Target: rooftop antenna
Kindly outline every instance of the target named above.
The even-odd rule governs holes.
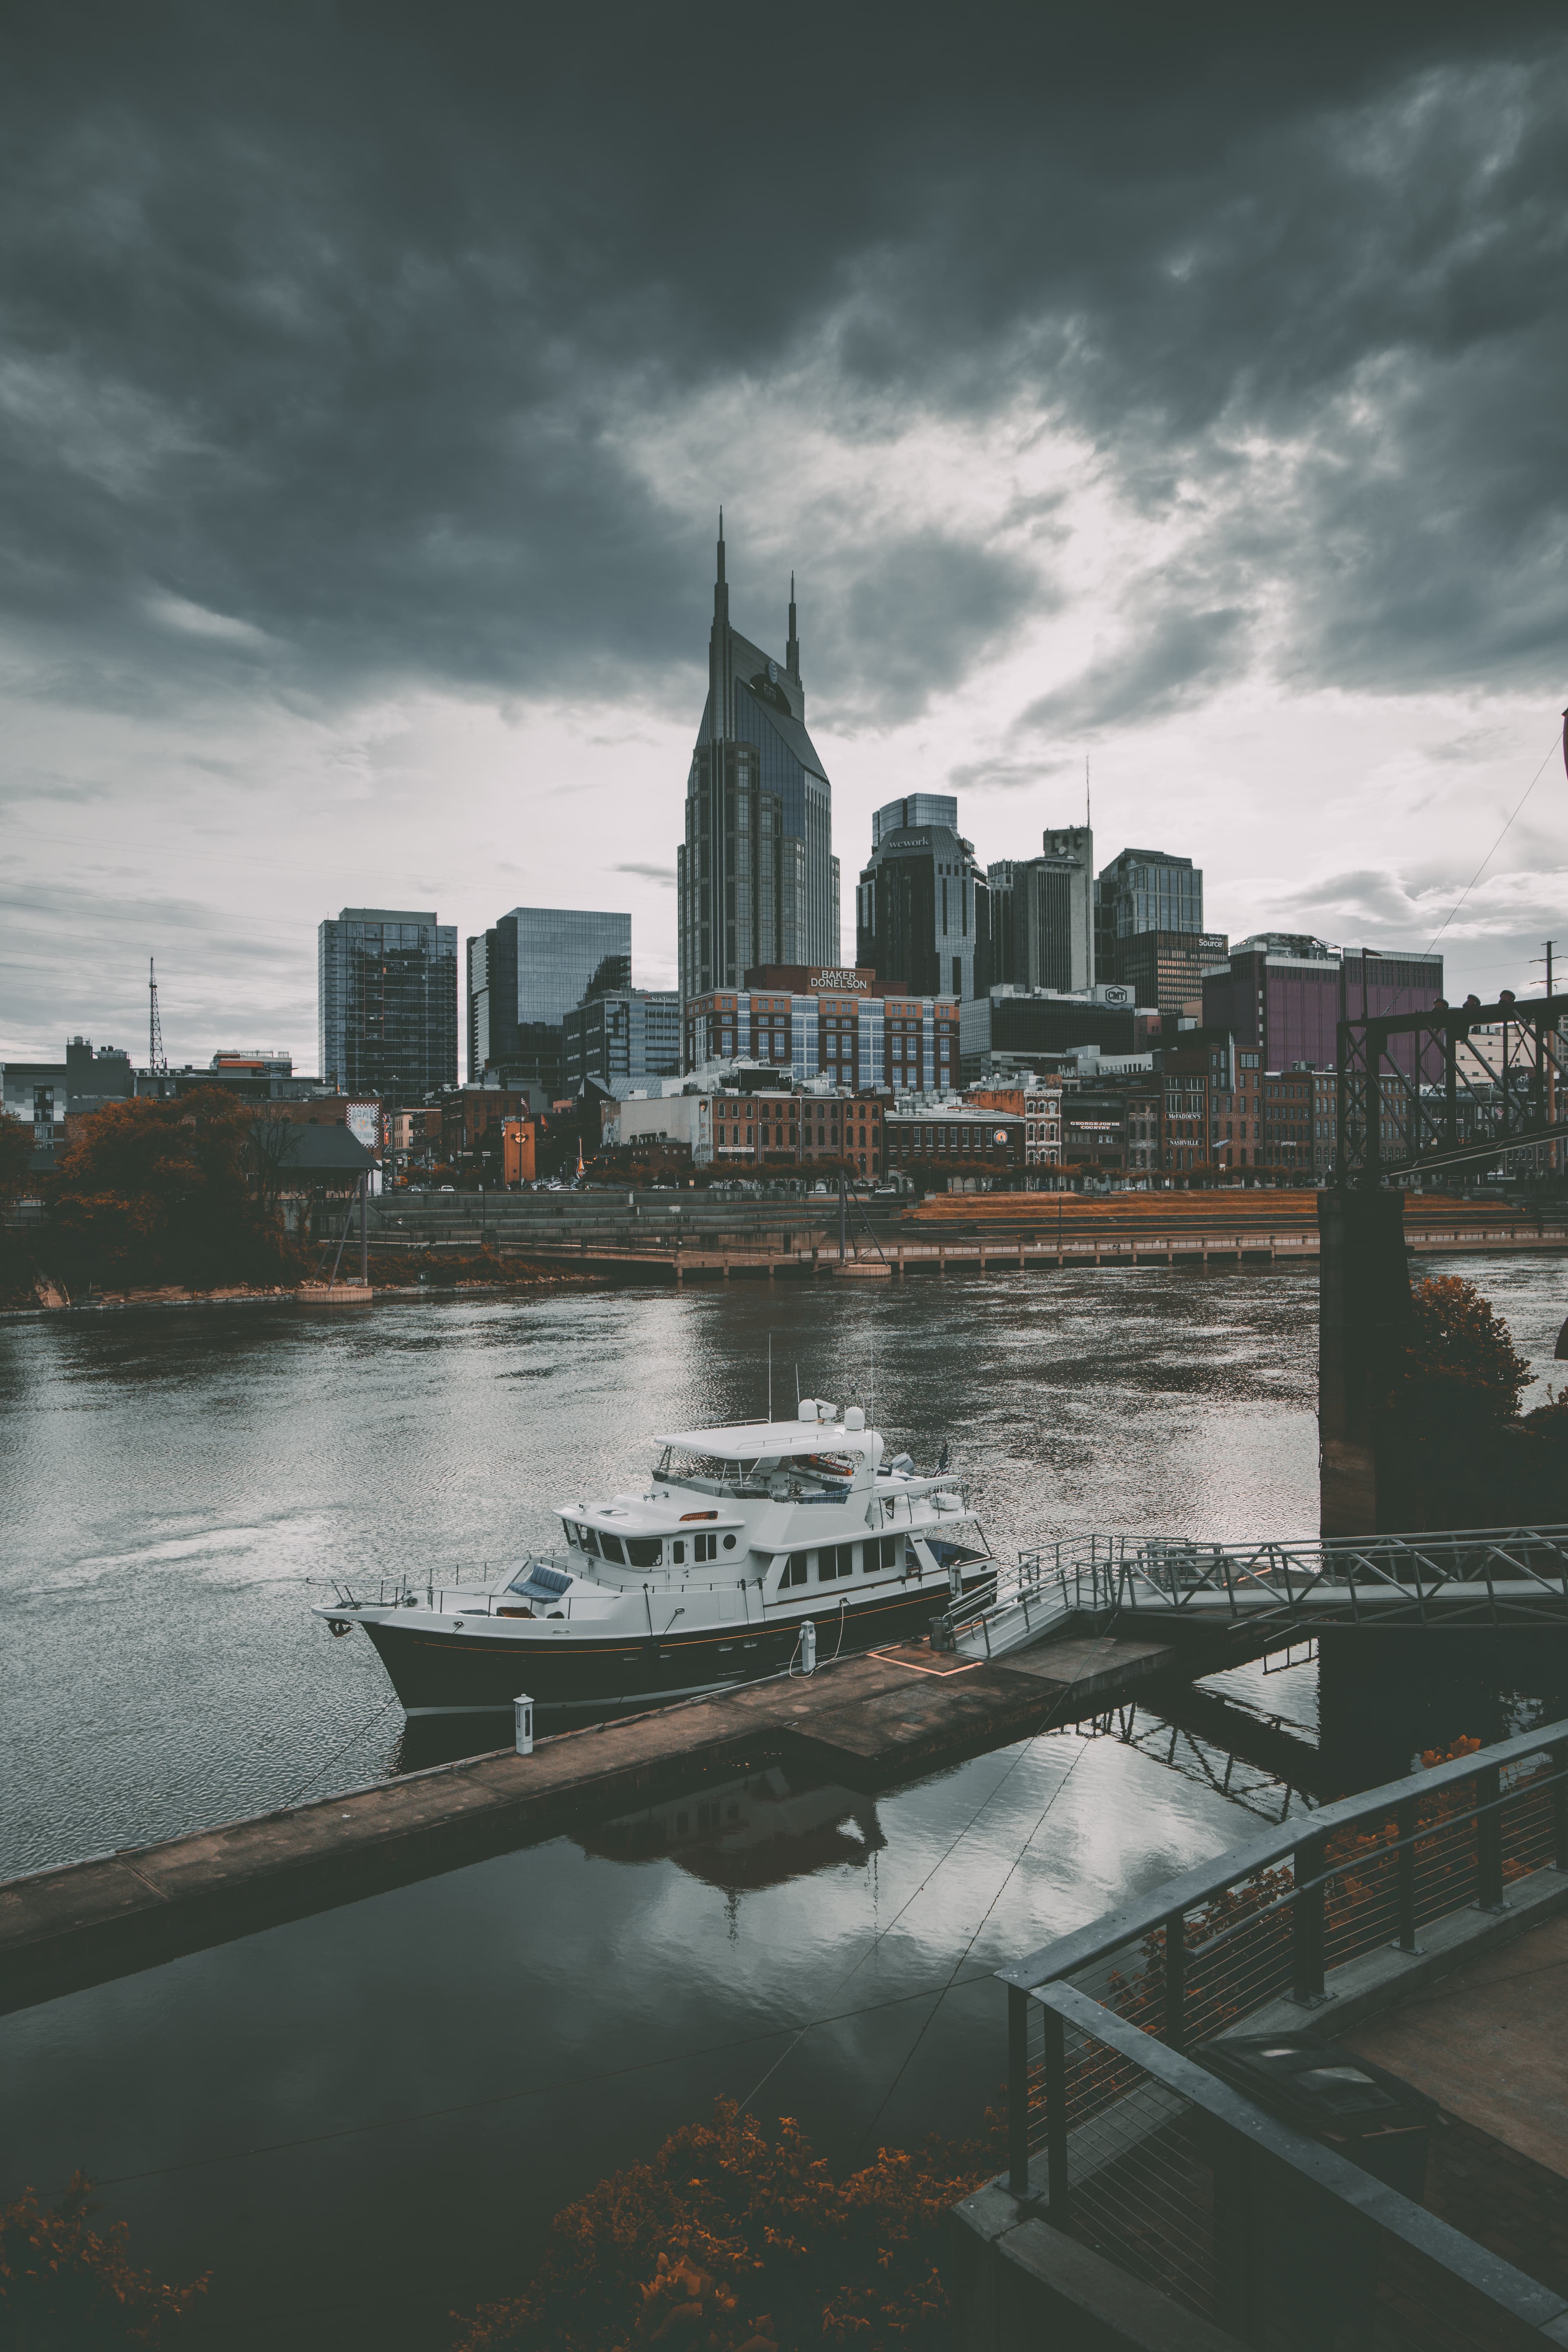
[[[154,959],[149,958],[149,972],[150,1013],[149,1017],[149,1071],[153,1074],[166,1073],[167,1066],[163,1041]]]
[[[1085,761],[1086,822],[1086,830],[1092,830],[1090,787],[1089,756],[1086,753]]]

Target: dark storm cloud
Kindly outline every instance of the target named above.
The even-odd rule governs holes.
[[[1271,583],[1293,677],[1402,687],[1554,676],[1564,630],[1564,37],[1555,7],[1091,8],[795,10],[776,23],[715,9],[279,5],[261,10],[68,5],[11,17],[0,287],[0,446],[7,503],[0,593],[37,655],[37,688],[126,709],[194,688],[323,696],[381,673],[505,692],[575,692],[700,657],[714,502],[748,486],[715,478],[690,512],[652,489],[629,446],[636,420],[776,369],[812,341],[827,353],[799,423],[876,435],[862,408],[977,417],[1023,399],[1089,436],[1109,476],[1153,527],[1193,506],[1207,596],[1163,614],[1147,578],[1127,581],[1127,648],[1034,708],[1033,722],[1082,728],[1205,690],[1248,657],[1249,619]],[[899,717],[968,668],[1071,582],[1036,576],[1016,551],[890,525],[858,546],[832,531],[811,673],[848,712]]]

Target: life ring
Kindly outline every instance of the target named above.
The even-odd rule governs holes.
[[[329,1630],[334,1638],[340,1638],[352,1633],[353,1625],[351,1621],[340,1619],[328,1619]]]

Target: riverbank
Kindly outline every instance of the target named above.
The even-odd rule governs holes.
[[[290,1309],[301,1303],[297,1286],[248,1287],[236,1285],[196,1293],[173,1286],[101,1293],[73,1300],[59,1294],[37,1307],[0,1308],[0,1323],[46,1322],[63,1318],[95,1318],[122,1314],[258,1307]],[[371,1288],[374,1300],[426,1300],[458,1295],[476,1298],[538,1289],[555,1290],[598,1286],[595,1276],[553,1266],[509,1266],[503,1274],[474,1277],[454,1275],[444,1265],[438,1278],[429,1276],[416,1281],[380,1281],[373,1262]]]

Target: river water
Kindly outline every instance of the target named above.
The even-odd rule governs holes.
[[[876,1797],[795,1780],[763,1755],[729,1784],[47,2003],[0,2021],[7,2114],[0,2200],[85,2168],[160,2275],[217,2274],[193,2342],[438,2347],[448,2313],[518,2286],[555,2208],[724,2094],[796,2116],[837,2164],[929,2128],[974,2131],[1003,2071],[997,1966],[1307,1801],[1237,1745],[1131,1710],[1106,1724],[1055,1729]],[[946,1440],[1000,1547],[1101,1529],[1231,1538],[1309,1533],[1315,1523],[1315,1286],[1310,1274],[1085,1270],[1039,1278],[956,1279],[871,1295],[849,1285],[398,1304],[337,1324],[260,1311],[0,1325],[0,1589],[8,1737],[0,1872],[12,1873],[221,1820],[436,1759],[449,1731],[405,1728],[367,1643],[332,1640],[307,1608],[336,1574],[434,1573],[551,1540],[556,1496],[626,1486],[654,1433],[763,1411],[770,1330],[775,1392],[865,1402],[921,1462]],[[1542,1676],[1447,1682],[1422,1675],[1384,1744],[1395,1765],[1417,1738],[1497,1733],[1552,1702]],[[1466,1262],[1544,1375],[1568,1288],[1556,1260]],[[1317,1668],[1237,1670],[1210,1687],[1316,1740]]]

